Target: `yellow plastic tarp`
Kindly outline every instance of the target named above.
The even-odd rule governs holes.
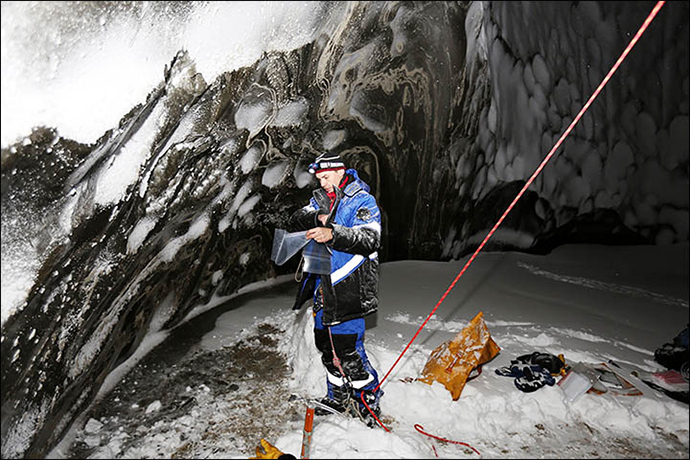
[[[433,351],[422,372],[421,378],[416,379],[431,385],[434,380],[443,384],[450,392],[454,401],[458,399],[472,370],[494,358],[500,352],[500,348],[493,340],[483,318],[483,313],[479,312],[462,331],[450,340],[442,344]]]

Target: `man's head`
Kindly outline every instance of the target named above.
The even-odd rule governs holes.
[[[314,163],[311,164],[309,168],[309,172],[315,175],[321,186],[325,191],[331,193],[334,187],[338,186],[342,180],[345,174],[345,165],[341,158],[338,154],[332,154],[326,153],[317,157]]]

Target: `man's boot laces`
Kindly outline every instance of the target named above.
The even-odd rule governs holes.
[[[348,391],[346,402],[344,406],[346,410],[350,415],[358,417],[361,421],[368,425],[373,422],[373,418],[369,416],[369,412],[366,406],[361,406],[354,396],[354,391]],[[372,398],[368,398],[366,393],[363,392],[364,398],[367,402],[367,404],[373,403],[375,399],[373,393],[371,394]]]

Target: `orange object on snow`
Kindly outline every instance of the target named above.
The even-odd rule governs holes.
[[[303,436],[301,453],[300,458],[303,459],[310,459],[310,448],[312,436],[313,424],[315,409],[311,407],[306,407],[306,413],[305,422],[303,430]]]
[[[499,353],[501,349],[493,340],[483,318],[483,313],[479,312],[462,331],[450,340],[442,344],[433,351],[422,372],[422,376],[417,379],[430,385],[434,380],[443,384],[450,392],[454,401],[459,398],[472,370],[494,358]]]

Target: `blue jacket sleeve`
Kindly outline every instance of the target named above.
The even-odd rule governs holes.
[[[367,256],[378,250],[380,245],[381,229],[381,221],[380,212],[374,197],[366,193],[363,198],[358,200],[348,220],[348,225],[333,223],[333,240],[329,241],[329,246],[336,250],[352,254],[358,254]]]

